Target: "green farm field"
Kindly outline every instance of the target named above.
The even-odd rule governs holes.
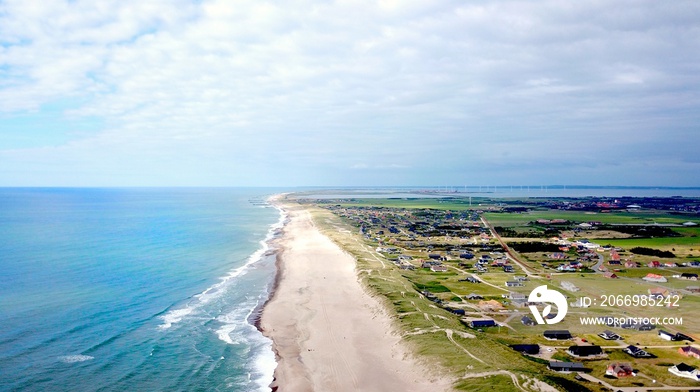
[[[484,213],[484,217],[495,226],[521,226],[525,225],[529,222],[541,219],[564,219],[573,222],[583,222],[596,221],[606,224],[629,224],[633,225],[648,224],[676,224],[680,225],[688,221],[696,223],[700,225],[700,218],[674,215],[663,212],[625,212],[603,213],[593,213],[574,211],[567,211],[551,210],[549,211],[535,211],[520,213],[508,213],[488,212]]]
[[[346,207],[389,207],[396,208],[419,209],[453,210],[455,211],[477,209],[480,207],[475,197],[472,201],[471,207],[468,200],[447,198],[443,199],[437,198],[397,198],[395,199],[345,199],[337,201],[328,201],[328,203],[337,204]]]

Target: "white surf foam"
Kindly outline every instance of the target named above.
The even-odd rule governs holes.
[[[277,366],[275,355],[272,349],[272,343],[268,340],[265,344],[265,348],[259,351],[259,353],[254,360],[254,367],[257,371],[254,377],[254,383],[258,388],[259,391],[266,392],[270,390],[270,385],[274,379],[274,371]]]
[[[223,324],[216,332],[219,339],[229,344],[237,344],[244,340],[251,334],[257,334],[258,332],[256,328],[248,322],[250,316],[258,306],[262,297],[257,299],[253,298],[248,298],[245,302],[238,304],[237,308],[229,313],[218,317],[215,319]],[[236,330],[236,334],[232,333]]]
[[[158,327],[164,329],[168,329],[174,324],[180,322],[183,318],[192,313],[194,309],[191,307],[186,308],[173,310],[160,317],[165,322]]]
[[[60,362],[67,363],[73,363],[82,362],[90,360],[93,360],[94,358],[93,356],[83,355],[68,355],[66,356],[62,356],[58,358]]]
[[[237,344],[239,340],[233,340],[231,336],[231,334],[236,328],[237,327],[233,324],[228,324],[223,326],[216,331],[218,338],[228,344]]]
[[[220,278],[218,283],[211,286],[195,296],[184,308],[174,309],[161,316],[163,323],[159,325],[159,329],[165,330],[170,328],[181,321],[187,316],[198,310],[202,306],[219,297],[225,292],[224,288],[236,278],[248,272],[251,267],[262,259],[266,252],[270,249],[269,242],[284,225],[288,216],[279,207],[273,206],[280,212],[280,217],[278,221],[270,226],[265,238],[259,242],[261,247],[248,257],[245,264],[231,271],[226,275]]]

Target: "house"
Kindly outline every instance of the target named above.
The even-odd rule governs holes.
[[[567,352],[570,355],[577,357],[583,357],[598,356],[603,354],[602,347],[595,345],[588,346],[570,346]]]
[[[524,285],[522,282],[518,281],[506,281],[505,283],[506,287],[523,287]]]
[[[509,265],[504,265],[503,267],[503,271],[507,273],[511,273],[515,272],[513,267]]]
[[[512,301],[518,301],[527,300],[527,296],[525,296],[525,294],[514,292],[509,292],[509,293],[506,297],[510,299]]]
[[[494,260],[491,264],[491,266],[496,267],[501,267],[509,263],[508,262],[506,259],[496,259],[498,260]]]
[[[550,313],[548,314],[543,318],[551,320],[552,319],[556,318],[557,314],[555,313]]]
[[[564,362],[550,361],[548,366],[550,370],[561,372],[568,372],[575,371],[580,372],[585,370],[583,363],[573,362]]]
[[[644,350],[632,345],[630,345],[622,351],[633,357],[638,358],[650,358],[654,357],[653,355],[649,353]]]
[[[650,297],[655,298],[660,298],[658,299],[664,298],[670,295],[669,290],[665,288],[659,287],[655,287],[657,288],[652,288],[648,289],[648,293]]]
[[[672,262],[665,262],[663,265],[664,267],[673,268],[677,267],[677,264]]]
[[[564,253],[558,252],[556,253],[550,254],[549,257],[550,258],[554,260],[563,260],[567,257],[566,256]]]
[[[520,282],[524,282],[529,280],[527,276],[515,276],[514,278],[515,280]]]
[[[441,260],[444,258],[441,255],[437,254],[428,254],[428,257],[433,260]]]
[[[612,263],[613,262],[618,262],[615,264],[620,264],[620,257],[619,253],[615,250],[614,249],[610,251],[611,261],[611,265]]]
[[[515,292],[511,292],[505,297],[507,298],[511,300],[511,301],[515,306],[522,307],[528,304],[528,299],[524,294]]]
[[[647,266],[650,268],[659,268],[661,267],[661,263],[658,261],[652,261],[647,264]]]
[[[524,325],[528,326],[532,326],[537,325],[537,324],[533,319],[526,315],[521,318],[521,323]]]
[[[578,269],[579,268],[583,268],[584,266],[582,262],[578,261],[571,261],[569,264],[570,266]]]
[[[639,267],[638,263],[633,261],[626,261],[624,265],[626,269],[627,268],[635,268]]]
[[[471,276],[466,278],[462,281],[465,281],[471,283],[481,283],[481,279],[480,281],[478,278]]]
[[[698,280],[698,274],[692,273],[682,273],[680,276],[681,279],[691,280],[695,280],[694,281]]]
[[[559,270],[557,271],[566,272],[576,272],[576,267],[575,267],[571,265],[561,265],[555,269]]]
[[[568,330],[546,330],[543,334],[544,337],[549,340],[568,340],[573,338],[571,334]]]
[[[538,344],[513,344],[515,345],[510,345],[511,348],[516,351],[521,353],[533,355],[539,354],[540,350],[540,348]]]
[[[663,330],[659,330],[658,332],[658,336],[663,339],[668,341],[672,341],[676,339],[675,338],[676,335],[669,332]]]
[[[700,286],[688,286],[687,288],[686,286],[686,290],[690,291],[692,293],[700,293]]]
[[[667,282],[667,279],[663,276],[657,274],[653,274],[652,273],[648,274],[644,277],[641,279],[650,282],[656,282],[660,283]]]
[[[679,353],[683,355],[696,358],[696,359],[700,359],[700,349],[690,346],[684,346],[679,348]]]
[[[474,254],[472,253],[466,252],[468,253],[461,253],[459,256],[460,258],[465,259],[470,259],[474,258]]]
[[[656,328],[656,326],[652,324],[644,322],[637,322],[634,319],[635,322],[633,322],[622,324],[618,327],[625,329],[631,329],[639,331],[650,331]]]
[[[428,299],[432,301],[436,300],[437,298],[437,296],[436,296],[432,293],[429,291],[425,290],[420,293]]]
[[[618,378],[627,377],[633,376],[634,374],[632,366],[628,363],[612,363],[608,365],[606,372],[606,376],[607,375],[613,376]]]
[[[604,275],[605,278],[616,279],[619,277],[614,273],[610,272],[605,272]]]
[[[683,341],[685,340],[690,342],[694,342],[694,339],[689,336],[686,335],[681,333],[676,333],[675,338],[674,340],[679,341]]]
[[[462,315],[463,317],[466,313],[464,309],[459,308],[445,307],[445,309],[457,315]]]
[[[622,338],[617,334],[611,331],[607,330],[606,330],[601,333],[597,335],[599,336],[606,340],[618,340]]]
[[[499,325],[493,320],[491,319],[479,319],[477,320],[469,320],[468,323],[469,326],[474,329],[480,328],[491,327],[495,327]]]
[[[432,265],[430,268],[432,272],[445,272],[447,271],[447,267],[443,265]]]
[[[483,296],[473,293],[472,293],[464,297],[468,300],[483,300]]]
[[[700,376],[696,368],[688,365],[684,363],[680,363],[669,368],[668,371],[677,376],[692,379],[696,381],[700,381]]]

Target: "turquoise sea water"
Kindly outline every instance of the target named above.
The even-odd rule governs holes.
[[[268,390],[275,364],[269,342],[248,321],[253,310],[265,301],[275,273],[274,258],[266,244],[282,221],[279,211],[261,203],[274,190],[236,189],[0,189],[0,390],[5,391],[245,391]]]

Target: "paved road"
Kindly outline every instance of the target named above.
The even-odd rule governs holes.
[[[593,271],[601,273],[604,272],[600,270],[600,268],[603,264],[605,260],[603,254],[599,253],[598,252],[598,256],[599,260],[592,268]]]

